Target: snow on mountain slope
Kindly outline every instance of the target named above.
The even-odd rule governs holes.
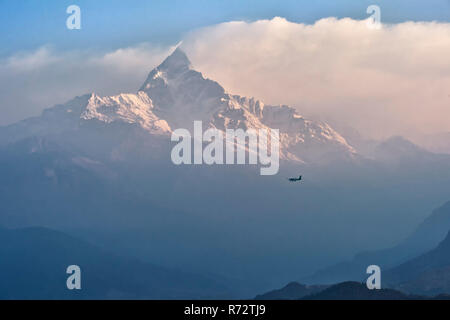
[[[193,121],[202,121],[205,129],[212,127],[222,130],[240,128],[245,129],[280,129],[280,154],[283,159],[305,162],[332,161],[336,158],[352,158],[356,153],[343,137],[324,122],[308,120],[299,115],[295,109],[288,106],[275,106],[265,105],[259,100],[229,94],[217,82],[204,78],[201,73],[193,69],[189,60],[183,51],[178,48],[160,65],[151,71],[146,81],[136,94],[120,94],[115,96],[101,97],[94,94],[90,94],[75,98],[64,105],[59,105],[44,111],[40,117],[31,118],[8,127],[0,128],[1,132],[0,144],[5,144],[31,136],[50,135],[57,135],[63,132],[81,130],[87,126],[101,126],[114,124],[138,126],[149,134],[148,139],[154,136],[170,136],[171,131],[179,128],[193,129]]]
[[[153,134],[162,134],[171,132],[170,128],[166,121],[158,118],[152,111],[153,107],[151,99],[143,92],[139,92],[138,94],[121,94],[116,96],[106,97],[100,97],[94,94],[90,98],[80,118],[84,120],[89,120],[96,119],[103,122],[110,123],[115,121],[129,123],[136,123],[148,131]]]
[[[55,106],[44,111],[41,116],[27,119],[12,125],[0,128],[0,146],[26,138],[34,136],[49,136],[60,135],[61,133],[82,130],[87,125],[94,125],[94,122],[107,124],[116,123],[120,123],[124,125],[135,124],[149,133],[157,135],[165,135],[169,136],[171,130],[166,121],[158,118],[152,111],[153,107],[151,99],[143,91],[136,94],[121,94],[116,96],[104,97],[100,97],[93,93],[74,98],[65,104]]]
[[[154,112],[160,117],[166,119],[172,128],[192,128],[193,121],[200,120],[208,127],[214,127],[221,130],[241,128],[266,129],[271,128],[280,130],[281,146],[280,155],[286,159],[307,162],[316,161],[327,157],[332,154],[351,158],[356,152],[339,133],[334,130],[326,123],[304,119],[294,108],[287,106],[267,106],[259,100],[228,94],[217,82],[204,78],[202,74],[192,69],[191,63],[182,50],[176,49],[163,63],[152,71],[140,90],[146,92],[153,102],[155,107]]]

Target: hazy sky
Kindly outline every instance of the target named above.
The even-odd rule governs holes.
[[[255,96],[271,103],[290,103],[306,113],[354,127],[368,135],[377,136],[408,133],[412,130],[429,131],[450,131],[448,106],[450,102],[449,60],[450,52],[450,0],[322,1],[226,0],[142,1],[132,0],[58,1],[0,0],[0,96],[1,126],[39,113],[42,109],[91,91],[101,94],[136,91],[150,70],[163,59],[178,42],[183,40],[183,46],[196,66],[208,76],[218,80],[231,92]],[[369,30],[361,19],[367,19],[366,7],[374,3],[381,7],[382,30]],[[72,3],[81,7],[82,30],[67,30],[65,23],[67,18],[66,9]]]

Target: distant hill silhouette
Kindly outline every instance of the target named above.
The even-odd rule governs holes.
[[[450,295],[446,294],[440,294],[433,297],[413,294],[408,294],[395,289],[386,288],[369,290],[365,283],[361,283],[352,281],[348,281],[329,286],[307,286],[294,282],[279,290],[275,290],[255,297],[255,300],[450,300]],[[309,290],[310,294],[302,295]]]
[[[167,269],[141,262],[137,260],[119,257],[108,253],[86,242],[77,239],[60,232],[44,228],[30,228],[13,230],[0,228],[0,299],[150,299],[225,298],[229,296],[225,287],[210,278]],[[74,264],[81,267],[82,289],[70,291],[66,287],[66,267]]]
[[[367,266],[374,264],[379,265],[383,270],[394,267],[434,248],[445,236],[450,228],[450,201],[442,206],[434,210],[430,216],[424,220],[408,238],[395,247],[374,251],[362,252],[356,255],[352,260],[344,261],[318,271],[312,275],[301,280],[306,283],[314,283],[327,284],[345,281],[364,281],[368,275],[365,273]]]
[[[434,249],[385,272],[383,277],[383,281],[406,292],[412,292],[420,294],[434,295],[437,294],[450,293],[450,231],[444,240]]]
[[[257,300],[297,300],[309,295],[320,292],[321,291],[328,287],[328,286],[319,285],[315,286],[307,286],[296,282],[292,282],[280,289],[271,291],[261,295],[258,295],[254,298]]]
[[[332,286],[318,293],[307,296],[302,299],[307,300],[412,300],[421,299],[422,297],[418,296],[408,295],[396,290],[391,289],[369,290],[364,283],[353,282],[344,282]]]

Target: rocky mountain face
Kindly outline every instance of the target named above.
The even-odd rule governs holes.
[[[190,62],[182,50],[178,49],[158,67],[152,71],[140,90],[148,94],[155,106],[155,113],[161,118],[166,120],[172,128],[191,128],[194,120],[201,120],[207,128],[212,127],[220,130],[233,129],[279,129],[281,136],[281,154],[286,159],[309,162],[310,161],[326,160],[326,156],[339,154],[344,157],[350,157],[354,155],[355,151],[346,141],[343,137],[324,122],[307,120],[297,113],[295,109],[288,106],[274,106],[266,105],[260,100],[229,94],[217,82],[204,78],[202,74],[192,69]]]

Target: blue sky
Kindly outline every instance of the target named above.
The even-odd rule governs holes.
[[[373,3],[381,6],[383,23],[392,23],[410,20],[417,21],[450,21],[450,0],[386,0],[382,1],[368,0],[317,0],[313,1],[289,0],[156,0],[149,1],[137,0],[67,0],[0,0],[0,37],[2,41],[0,56],[6,56],[18,51],[32,50],[43,45],[51,45],[59,49],[68,50],[77,48],[110,49],[127,46],[142,42],[148,42],[164,44],[175,43],[188,31],[204,26],[232,20],[243,20],[250,21],[278,16],[282,16],[293,22],[311,23],[321,18],[330,16],[360,19],[367,17],[366,8]],[[66,9],[71,3],[80,6],[82,11],[82,31],[70,31],[66,29],[65,22],[67,18]]]

